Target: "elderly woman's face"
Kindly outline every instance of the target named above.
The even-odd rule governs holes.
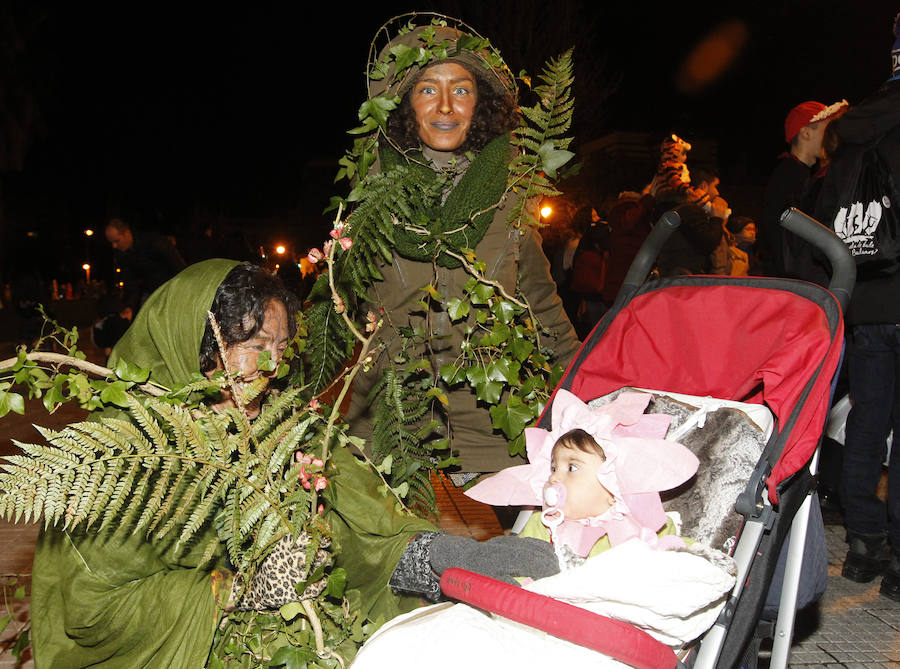
[[[268,351],[277,368],[289,340],[288,316],[285,305],[281,301],[271,300],[266,307],[262,326],[254,336],[243,342],[237,342],[226,347],[226,358],[229,370],[238,373],[238,383],[247,383],[262,375],[271,376],[276,372],[263,372],[258,369],[258,359],[261,352]],[[225,388],[222,393],[223,400],[213,407],[219,410],[235,406],[231,393]],[[255,418],[260,412],[259,397],[245,407],[249,418]]]
[[[433,65],[425,69],[410,91],[412,107],[415,113],[419,137],[426,146],[439,151],[453,151],[463,144],[470,128],[478,96],[476,81],[471,73],[459,63],[448,62]]]

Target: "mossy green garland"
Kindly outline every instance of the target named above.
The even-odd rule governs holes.
[[[476,156],[456,185],[448,194],[443,205],[426,211],[414,212],[412,226],[402,225],[396,226],[393,232],[395,249],[402,257],[417,261],[432,262],[447,268],[461,267],[459,260],[445,253],[444,247],[458,252],[464,249],[474,249],[484,236],[494,217],[494,210],[499,204],[507,185],[510,148],[508,133],[493,140]],[[410,169],[423,174],[431,173],[434,178],[442,178],[431,167],[403,156],[390,147],[381,149],[382,166],[387,169],[406,163]]]

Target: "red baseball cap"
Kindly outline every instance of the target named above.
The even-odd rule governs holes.
[[[785,120],[785,141],[790,143],[803,127],[813,123],[825,120],[832,117],[849,105],[845,99],[827,106],[817,101],[807,101],[800,104],[791,109]]]

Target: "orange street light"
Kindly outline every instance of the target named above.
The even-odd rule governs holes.
[[[282,255],[286,252],[286,248],[284,245],[280,244],[275,247],[275,250],[277,254]]]
[[[545,205],[545,206],[541,208],[540,213],[542,218],[547,218],[551,215],[553,211],[551,207],[547,205]]]
[[[82,264],[82,268],[86,273],[86,283],[90,285],[90,275],[91,265],[87,263]]]
[[[89,237],[93,235],[94,234],[94,230],[92,229],[86,229],[83,231],[85,236]]]

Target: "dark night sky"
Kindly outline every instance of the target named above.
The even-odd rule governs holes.
[[[364,93],[363,69],[371,35],[384,19],[416,6],[405,3],[379,3],[351,13],[348,3],[316,3],[317,20],[294,3],[272,8],[167,9],[156,3],[122,3],[99,10],[75,2],[65,9],[42,9],[33,1],[13,11],[25,47],[20,62],[41,114],[22,173],[7,176],[3,193],[10,218],[27,227],[30,218],[52,218],[56,225],[78,230],[87,225],[99,226],[116,208],[157,212],[174,223],[198,202],[208,210],[247,216],[267,216],[300,209],[319,211],[339,189],[301,189],[310,164],[339,158]],[[526,66],[532,75],[543,60],[576,43],[577,144],[616,128],[717,139],[725,195],[728,182],[763,182],[782,145],[782,121],[789,107],[805,99],[859,101],[888,76],[894,3],[877,1],[850,6],[844,1],[761,3],[686,3],[532,2],[447,2],[430,6],[465,19],[498,44],[514,71]],[[695,45],[716,26],[737,19],[747,29],[747,42],[729,70],[695,94],[678,93],[673,82],[678,68]]]

